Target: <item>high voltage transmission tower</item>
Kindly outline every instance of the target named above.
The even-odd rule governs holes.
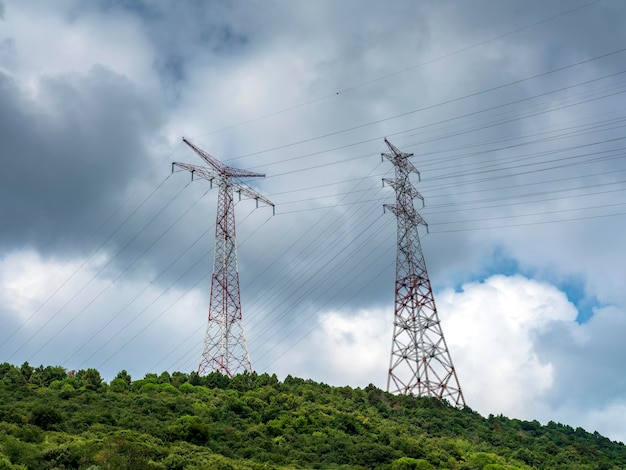
[[[397,216],[397,250],[395,292],[394,323],[390,364],[388,373],[387,392],[410,394],[446,399],[459,408],[465,406],[465,400],[445,340],[436,308],[433,294],[422,250],[418,231],[419,225],[428,225],[414,207],[414,198],[424,199],[411,183],[409,177],[412,172],[420,174],[409,159],[413,155],[401,152],[386,139],[384,140],[391,152],[381,154],[395,166],[395,179],[384,178],[383,182],[388,184],[396,191],[396,204],[385,204],[384,208],[391,210]]]
[[[239,180],[239,178],[264,177],[264,174],[229,167],[183,138],[184,142],[210,166],[203,167],[173,161],[172,172],[176,166],[191,172],[192,180],[194,175],[207,180],[212,184],[215,179],[219,189],[216,220],[214,258],[208,319],[201,359],[197,373],[201,375],[214,371],[230,376],[246,371],[251,372],[252,368],[243,325],[236,247],[236,233],[233,192],[237,192],[240,198],[246,196],[255,200],[258,208],[259,201],[274,208],[274,204],[256,191]]]

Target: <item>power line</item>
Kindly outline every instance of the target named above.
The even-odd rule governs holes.
[[[439,141],[468,134],[474,132],[508,124],[555,111],[562,110],[601,99],[612,97],[626,92],[626,90],[620,90],[597,97],[582,100],[557,107],[531,113],[470,128],[436,137],[413,144],[411,146]],[[387,133],[387,136],[396,136],[417,130],[423,129],[473,116],[507,106],[517,104],[594,82],[626,73],[626,70],[620,72],[579,83],[575,85],[567,86],[547,92],[502,104],[493,106],[461,115],[456,116],[428,124],[391,133]],[[263,167],[318,155],[348,148],[363,144],[379,141],[386,136],[381,135],[376,137],[362,140],[334,147],[299,155],[269,164],[263,165]],[[288,175],[303,171],[323,167],[319,164],[305,169],[292,170],[269,175],[267,179]],[[252,165],[252,169],[259,168]],[[335,162],[335,164],[344,162]]]
[[[168,231],[174,226],[172,224],[166,232],[162,234],[143,250],[141,254],[137,257],[106,286],[82,309],[68,320],[61,329],[58,329],[56,333],[51,336],[34,354],[39,352],[65,329],[70,324],[85,312],[86,309],[106,291],[119,279]],[[39,333],[46,326],[72,302],[84,289],[88,285],[107,267],[113,262],[115,256],[99,270],[90,281],[73,296],[52,316],[15,351],[9,356],[9,360]],[[184,190],[180,190],[176,196],[165,206],[153,216],[153,217],[121,250],[118,255],[123,251],[153,222],[166,210],[182,192]]]
[[[201,234],[194,242],[186,247],[183,251],[173,258],[171,262],[151,281],[145,285],[144,289],[127,302],[124,307],[115,314],[110,317],[108,321],[99,328],[77,348],[61,362],[66,363],[87,345],[103,332],[107,326],[108,326],[120,316],[124,312],[154,284],[178,262],[211,231],[215,227],[209,227],[206,231]],[[193,208],[209,192],[207,191],[189,207],[157,240],[161,238]],[[132,320],[139,318],[136,315]],[[151,246],[154,246],[155,241]],[[196,265],[195,263],[192,268]]]
[[[470,98],[478,96],[521,83],[575,67],[618,54],[624,53],[626,47],[615,51],[554,69],[521,79],[516,80],[487,89],[444,101],[431,105],[419,108],[384,118],[372,121],[366,123],[310,138],[246,154],[231,158],[226,161],[233,161],[239,159],[274,151],[322,139],[355,130],[367,127],[391,120],[396,119],[461,101]],[[581,83],[586,84],[599,80],[621,74],[626,72],[620,72],[586,82]],[[571,87],[564,87],[557,91],[562,91]]]
[[[602,0],[595,0],[593,1],[532,23],[508,32],[500,34],[454,51],[405,68],[365,82],[345,88],[330,94],[296,105],[292,106],[255,118],[208,132],[194,137],[197,138],[202,137],[226,130],[238,127],[265,119],[335,97],[342,94],[373,84],[429,64],[451,57],[455,56],[497,40],[516,34],[522,31],[536,27],[593,5],[598,3]]]
[[[207,279],[209,275],[207,274],[199,279],[188,289],[175,300],[172,302],[147,324],[113,353],[106,358],[98,367],[99,368],[108,362],[119,353],[142,333],[155,323],[160,318],[172,308],[176,304],[197,286],[201,282]],[[186,274],[196,265],[203,260],[204,257],[197,260],[198,261],[180,277],[158,297],[155,301],[164,295],[180,278]],[[144,308],[140,314],[144,313],[154,302],[153,303]],[[87,360],[94,356],[94,352]],[[268,218],[264,223],[267,222]]]
[[[435,230],[430,233],[434,234],[451,233],[469,231],[490,230],[512,228],[527,226],[562,223],[569,222],[596,219],[621,216],[626,215],[626,212],[618,212],[620,213],[586,216],[564,219],[552,219],[534,222],[522,223],[516,223],[504,225],[483,227],[478,227],[458,229],[442,230]],[[472,222],[479,222],[483,220],[477,219]],[[435,227],[437,224],[433,224]]]
[[[29,321],[83,268],[104,245],[131,219],[147,202],[158,191],[168,178],[167,176],[142,202],[132,213],[128,215],[125,219],[109,236],[106,240],[101,243],[99,247],[90,254],[68,278],[64,280],[62,284],[51,294],[45,299],[43,303],[0,344],[0,348],[5,344]],[[70,301],[74,299],[85,288],[105,269],[115,260],[116,256],[114,256],[93,276],[89,282],[82,287]],[[59,313],[61,309],[40,328],[37,332],[47,325],[51,319]],[[129,244],[133,241],[131,240]]]

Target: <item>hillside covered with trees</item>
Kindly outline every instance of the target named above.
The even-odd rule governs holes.
[[[468,408],[460,410],[433,399],[391,395],[371,385],[365,388],[335,387],[289,376],[282,382],[274,375],[244,374],[231,378],[215,373],[201,377],[194,373],[151,374],[135,381],[123,370],[107,385],[95,369],[66,372],[62,367],[31,367],[27,362],[20,367],[0,363],[0,469],[243,469],[329,468],[342,469],[380,468],[397,470],[412,469],[616,469],[626,469],[626,447],[599,435],[552,422],[544,426],[536,421],[522,421],[501,416],[482,417]]]

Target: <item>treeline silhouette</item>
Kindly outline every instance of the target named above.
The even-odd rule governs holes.
[[[546,425],[498,416],[483,417],[469,408],[460,410],[438,400],[388,394],[372,385],[363,388],[337,387],[289,376],[282,382],[275,375],[248,373],[229,378],[218,373],[201,376],[181,372],[152,374],[135,381],[123,370],[108,384],[95,369],[68,371],[59,366],[33,367],[26,363],[19,367],[5,363],[0,365],[0,469],[251,469],[314,468],[347,469],[455,469],[506,470],[523,469],[614,470],[626,468],[626,446],[595,433],[552,422]]]

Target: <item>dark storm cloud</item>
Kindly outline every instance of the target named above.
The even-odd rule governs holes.
[[[537,351],[542,361],[553,364],[554,384],[547,397],[555,408],[565,405],[575,407],[605,407],[626,394],[626,381],[622,374],[615,373],[623,367],[623,358],[626,353],[626,347],[622,341],[623,333],[626,329],[626,313],[613,308],[598,309],[588,322],[581,325],[568,325],[556,322],[550,326],[547,330],[537,337]]]
[[[0,67],[6,66],[7,67],[11,67],[15,63],[16,53],[15,45],[13,40],[9,38],[0,39]]]
[[[74,251],[123,198],[129,185],[148,163],[146,152],[146,136],[163,123],[162,112],[154,98],[142,94],[125,78],[103,67],[94,67],[88,74],[46,78],[40,82],[35,97],[26,96],[10,76],[0,75],[0,138],[3,143],[2,157],[3,167],[0,177],[0,218],[3,222],[0,240],[4,251],[27,246],[48,254],[55,250]]]
[[[274,21],[267,9],[253,11],[236,4],[212,1],[206,2],[189,2],[181,9],[179,2],[173,1],[162,2],[138,1],[121,2],[106,0],[82,6],[79,11],[100,14],[113,17],[118,16],[131,17],[135,19],[139,27],[158,52],[155,56],[153,65],[160,78],[163,90],[170,104],[174,107],[181,97],[188,78],[190,68],[208,64],[216,68],[235,57],[250,51],[250,36],[259,30],[259,21],[267,28]]]

